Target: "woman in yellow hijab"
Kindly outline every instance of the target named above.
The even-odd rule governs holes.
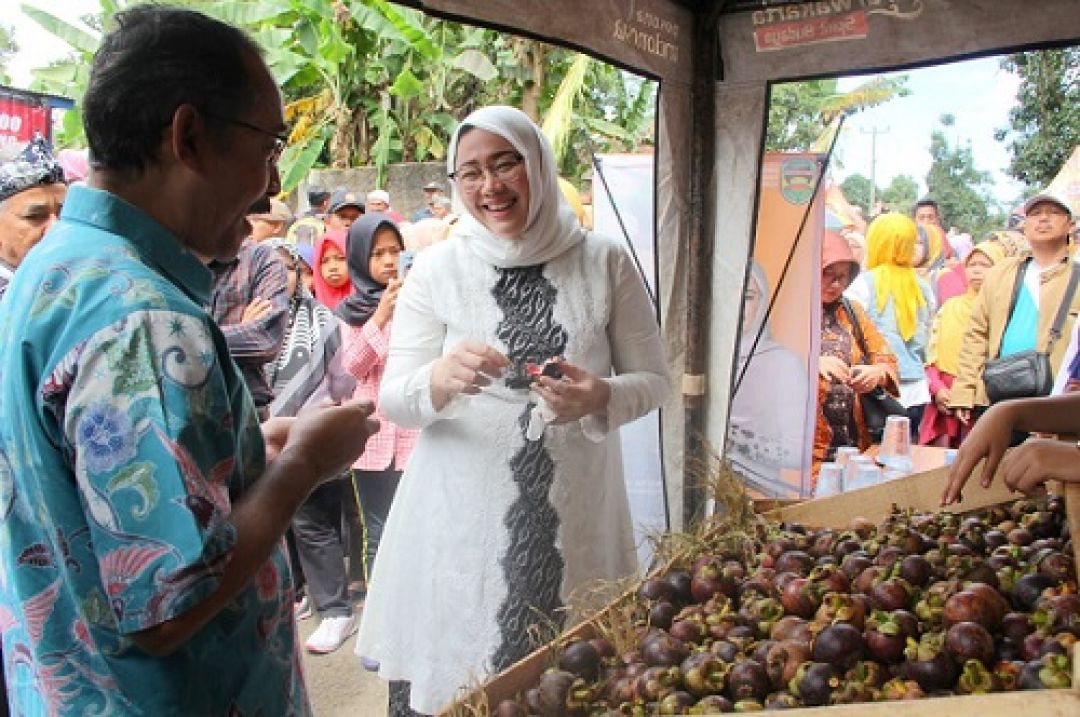
[[[935,304],[933,293],[926,281],[919,277],[914,268],[918,230],[913,219],[898,213],[886,213],[876,218],[869,226],[866,237],[867,250],[866,271],[859,275],[844,294],[861,305],[898,358],[900,378],[900,402],[908,408],[913,428],[918,426],[924,405],[930,401],[929,387],[924,369],[926,351]]]
[[[993,265],[1005,257],[1002,248],[994,242],[984,241],[972,249],[965,261],[966,292],[945,302],[935,317],[928,346],[926,372],[932,399],[924,413],[919,432],[919,444],[956,448],[969,430],[948,408],[951,397],[951,387],[956,374],[959,355],[972,308],[986,274]]]

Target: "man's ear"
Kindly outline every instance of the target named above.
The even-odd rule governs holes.
[[[201,165],[201,150],[205,146],[206,132],[205,122],[196,108],[190,104],[181,104],[175,110],[170,124],[167,130],[167,149],[174,160],[194,170]]]

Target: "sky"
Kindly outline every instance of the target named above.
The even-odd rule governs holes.
[[[934,67],[887,74],[883,76],[906,75],[909,95],[848,117],[837,147],[838,166],[833,171],[840,180],[854,172],[870,178],[873,158],[875,184],[883,190],[896,175],[907,174],[917,181],[923,193],[931,161],[929,152],[931,131],[942,128],[951,146],[970,146],[976,168],[991,173],[993,179],[992,196],[1009,207],[1021,195],[1023,186],[1004,174],[1009,162],[1007,143],[994,140],[995,129],[1008,127],[1008,112],[1015,105],[1019,78],[999,67],[1000,57],[995,56]],[[840,91],[849,90],[874,76],[841,79]],[[946,112],[955,116],[955,124],[948,128],[941,127],[940,118]],[[876,152],[872,145],[876,135]]]
[[[1008,111],[1014,104],[1019,78],[998,68],[999,57],[991,57],[905,72],[910,95],[849,117],[838,145],[832,173],[840,181],[850,174],[859,173],[870,178],[872,154],[874,158],[874,181],[880,189],[886,187],[896,175],[906,174],[915,179],[923,193],[930,164],[929,145],[931,132],[940,126],[939,117],[950,112],[956,117],[956,124],[946,131],[951,143],[970,144],[976,168],[991,173],[994,183],[992,195],[1005,206],[1013,206],[1023,188],[1004,173],[1010,159],[1005,145],[993,138],[994,129],[1008,126]],[[75,23],[80,14],[100,10],[99,0],[0,0],[0,19],[13,27],[20,50],[8,68],[16,87],[26,87],[31,79],[30,69],[65,55],[66,45],[42,29],[19,10],[24,1]],[[840,90],[846,90],[868,80],[871,76],[841,79]],[[872,145],[873,129],[878,131],[875,152]]]

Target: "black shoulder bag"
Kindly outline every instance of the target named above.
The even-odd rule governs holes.
[[[862,408],[865,424],[872,441],[880,444],[888,416],[896,415],[901,416],[907,415],[905,407],[898,401],[879,386],[866,393],[859,394],[859,398]],[[864,363],[869,364],[872,359],[859,322],[854,310],[846,298],[841,298],[842,305],[851,322],[854,337],[863,356]]]
[[[1053,374],[1050,358],[1053,348],[1059,338],[1075,292],[1080,275],[1075,262],[1071,262],[1071,276],[1050,332],[1045,353],[1034,349],[1001,357],[999,348],[997,358],[986,361],[983,371],[983,380],[987,395],[991,403],[1012,399],[1045,396],[1051,392],[1053,385]],[[1029,257],[1021,266],[1015,279],[1007,317],[1006,332],[1017,302],[1019,292],[1024,282],[1024,275],[1031,261]]]

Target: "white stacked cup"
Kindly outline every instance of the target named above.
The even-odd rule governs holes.
[[[846,467],[850,459],[854,456],[858,456],[860,452],[858,448],[853,446],[840,446],[836,450],[834,461],[842,467]]]
[[[827,462],[821,464],[814,494],[814,498],[821,498],[842,493],[844,489],[844,467],[838,463],[834,462]]]
[[[857,490],[873,486],[882,482],[882,473],[880,468],[871,461],[856,463],[852,478],[844,482],[847,490]]]
[[[867,456],[859,454],[851,457],[844,468],[843,484],[846,490],[851,490],[855,479],[855,474],[860,466],[875,466],[873,459]]]
[[[910,427],[910,420],[905,416],[889,416],[886,421],[881,444],[878,454],[878,461],[887,468],[909,474],[913,469]]]

